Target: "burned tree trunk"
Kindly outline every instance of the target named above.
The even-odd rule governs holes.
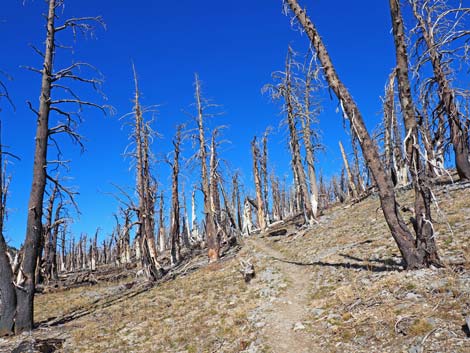
[[[0,125],[0,270],[0,295],[1,299],[0,308],[0,337],[14,333],[17,298],[14,283],[14,275],[8,254],[8,247],[3,234],[4,226],[4,222],[6,215],[6,206],[9,181],[6,176],[6,169],[3,162],[3,150],[1,142],[1,122]]]
[[[314,153],[315,155],[315,150],[313,142],[312,125],[315,118],[315,114],[318,114],[312,106],[311,97],[311,92],[313,88],[312,80],[314,79],[312,69],[313,61],[311,61],[306,72],[304,92],[301,121],[302,125],[302,131],[303,141],[305,148],[307,169],[310,188],[310,200],[313,217],[317,219],[318,209],[318,188],[316,179],[315,162]]]
[[[338,98],[345,115],[348,119],[354,132],[359,139],[364,157],[378,187],[381,204],[386,221],[403,257],[406,269],[411,269],[429,266],[429,263],[425,261],[423,252],[415,247],[415,239],[403,220],[399,212],[399,206],[396,200],[392,181],[389,175],[385,171],[379,155],[377,147],[371,138],[365,126],[364,121],[356,103],[353,99],[349,91],[339,78],[324,44],[319,35],[314,25],[307,16],[305,11],[301,8],[296,0],[285,0],[285,2],[290,8],[310,39],[313,48],[317,54],[322,66],[323,72],[327,81],[329,86]]]
[[[242,231],[243,226],[242,219],[242,211],[241,206],[242,208],[240,197],[240,192],[238,178],[238,174],[237,172],[233,175],[232,180],[232,203],[235,211],[237,222],[236,220],[237,226],[238,231]]]
[[[215,221],[215,216],[211,204],[212,199],[211,194],[210,176],[207,166],[207,151],[204,127],[204,105],[202,99],[200,82],[198,76],[195,74],[195,95],[197,110],[197,123],[198,133],[197,138],[199,145],[199,152],[198,157],[200,161],[201,169],[201,175],[202,189],[204,201],[205,229],[205,236],[208,248],[208,257],[210,262],[218,261],[220,254],[220,246]]]
[[[358,196],[358,194],[356,186],[349,164],[344,148],[341,142],[342,141],[339,141],[339,145],[344,164],[348,179],[349,188],[352,194],[352,196],[355,200]]]
[[[46,185],[47,172],[45,167],[47,164],[47,153],[49,130],[49,116],[51,105],[51,92],[56,28],[55,27],[55,20],[56,0],[49,0],[49,6],[47,18],[47,28],[46,47],[42,72],[42,78],[40,98],[40,105],[37,117],[37,125],[35,141],[35,148],[33,172],[33,178],[30,196],[28,204],[28,211],[26,231],[26,237],[24,245],[24,253],[22,261],[21,270],[24,275],[24,282],[18,284],[25,290],[17,290],[17,310],[15,324],[15,334],[33,329],[33,313],[35,282],[35,274],[39,247],[43,233],[42,222],[42,210],[44,193]]]
[[[160,252],[164,252],[166,249],[165,231],[164,216],[164,210],[163,212],[164,206],[164,197],[163,190],[160,194],[159,221],[158,235],[159,249]]]
[[[420,32],[425,44],[434,75],[434,79],[438,87],[437,92],[439,99],[439,103],[442,107],[447,117],[450,128],[450,137],[454,152],[456,168],[459,176],[461,180],[470,180],[470,171],[469,148],[467,142],[468,136],[461,121],[462,114],[456,102],[456,92],[452,89],[449,77],[449,63],[446,58],[444,53],[446,50],[442,48],[445,42],[454,40],[451,37],[459,38],[469,33],[453,33],[445,34],[449,37],[440,41],[436,36],[440,25],[439,21],[442,22],[444,14],[439,15],[434,22],[431,21],[432,5],[425,1],[422,6],[422,10],[427,16],[425,19],[418,9],[418,1],[414,0],[410,0],[413,10],[413,14],[417,21]],[[456,21],[455,27],[458,25]]]
[[[258,147],[256,143],[256,138],[255,136],[251,143],[252,147],[253,169],[254,180],[256,192],[257,209],[257,213],[258,225],[261,231],[265,230],[267,226],[266,218],[265,217],[266,213],[264,208],[265,204],[263,200],[261,180],[260,171],[260,152]]]
[[[151,130],[148,124],[143,118],[143,112],[140,105],[139,98],[139,93],[136,74],[134,69],[134,78],[136,91],[135,94],[135,104],[134,108],[135,126],[133,135],[135,146],[136,172],[136,188],[139,200],[138,213],[137,215],[139,224],[138,236],[142,247],[142,259],[144,268],[148,277],[152,282],[158,279],[163,275],[163,270],[157,259],[155,240],[155,213],[154,208],[156,197],[156,187],[150,171],[149,141]]]
[[[281,92],[285,102],[290,140],[289,144],[292,156],[292,167],[294,172],[296,183],[297,199],[299,210],[301,210],[305,213],[307,221],[312,225],[314,221],[314,218],[311,201],[308,192],[307,181],[302,161],[300,149],[300,144],[298,138],[298,133],[296,125],[296,118],[297,114],[295,108],[294,93],[292,87],[292,74],[291,70],[292,62],[292,55],[290,47],[286,61],[285,86]]]
[[[408,57],[406,47],[403,21],[399,3],[395,0],[390,0],[391,17],[396,50],[397,70],[397,78],[399,90],[399,95],[406,133],[405,141],[407,161],[412,178],[413,185],[415,192],[414,226],[416,235],[416,251],[421,259],[422,265],[428,266],[432,265],[441,266],[434,237],[434,230],[432,223],[430,206],[431,200],[431,191],[426,180],[427,175],[426,166],[421,163],[419,152],[419,138],[418,125],[411,93],[408,71]]]
[[[172,168],[172,199],[170,227],[171,251],[171,261],[172,265],[178,264],[180,260],[180,239],[179,241],[180,233],[180,213],[178,180],[179,176],[179,159],[181,139],[181,126],[178,126],[175,138],[173,141],[174,151],[173,162],[171,166]]]
[[[54,135],[64,133],[81,146],[80,135],[74,130],[79,121],[74,118],[81,110],[85,106],[95,107],[104,110],[101,106],[81,99],[71,88],[61,83],[63,79],[76,82],[88,83],[95,88],[100,84],[100,80],[78,76],[75,72],[80,69],[84,70],[92,66],[85,63],[76,62],[64,69],[54,72],[53,68],[55,53],[61,46],[56,46],[55,37],[57,33],[70,28],[79,29],[84,33],[94,29],[90,22],[102,23],[101,18],[95,17],[72,18],[67,20],[60,26],[56,26],[55,23],[58,17],[56,11],[59,7],[64,5],[63,1],[49,0],[46,21],[46,31],[45,51],[40,53],[43,58],[43,65],[41,69],[30,68],[35,72],[41,74],[41,88],[39,98],[39,109],[35,110],[29,102],[30,109],[36,114],[37,120],[32,183],[28,206],[25,242],[20,272],[22,276],[17,291],[17,313],[15,323],[15,333],[32,330],[33,326],[35,273],[41,238],[43,234],[42,222],[44,193],[47,179],[59,183],[47,174],[47,168],[48,142]],[[53,112],[66,117],[65,122],[61,123],[54,127],[49,127],[50,113]],[[53,89],[64,93],[68,98],[53,99],[52,94]],[[63,108],[71,104],[79,106],[79,112],[71,112]]]

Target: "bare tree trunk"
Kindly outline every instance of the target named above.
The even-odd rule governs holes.
[[[195,190],[193,189],[191,196],[191,230],[192,238],[195,239],[200,242],[203,240],[200,233],[199,232],[198,221],[197,223],[196,209]]]
[[[174,148],[174,155],[172,167],[172,201],[170,234],[171,244],[171,264],[174,265],[178,264],[180,260],[179,238],[180,236],[180,213],[178,180],[179,174],[179,159],[181,139],[181,126],[178,126],[175,138],[173,142]]]
[[[434,36],[433,30],[438,26],[437,20],[433,23],[426,19],[419,13],[417,1],[411,1],[414,16],[418,22],[418,25],[427,48],[428,55],[433,68],[434,77],[439,89],[436,91],[439,97],[440,103],[444,108],[450,128],[451,141],[454,152],[457,171],[461,180],[470,180],[470,169],[469,152],[467,142],[467,135],[463,126],[460,120],[462,114],[457,105],[455,99],[455,93],[450,84],[443,61],[443,54],[441,49]],[[429,7],[424,11],[430,11],[430,5],[426,3],[423,7]]]
[[[307,221],[312,225],[314,221],[312,206],[308,192],[307,182],[304,168],[302,162],[300,147],[296,125],[296,116],[294,99],[293,97],[294,93],[292,89],[291,64],[292,64],[291,50],[290,47],[286,61],[285,84],[285,91],[283,95],[287,113],[287,119],[289,130],[290,142],[290,146],[292,157],[292,167],[294,171],[297,193],[298,191],[297,199],[299,203],[299,209],[305,213]]]
[[[270,217],[268,197],[268,192],[269,188],[268,181],[268,149],[267,144],[269,131],[269,127],[265,132],[262,139],[262,147],[263,145],[262,154],[260,160],[260,171],[262,184],[263,194],[263,205],[265,216],[266,225],[269,225],[270,221]]]
[[[243,235],[247,236],[250,235],[253,229],[252,218],[252,207],[248,199],[249,198],[245,198],[243,214],[243,227],[242,231]]]
[[[344,164],[345,169],[347,173],[349,188],[351,190],[352,196],[355,200],[358,196],[358,194],[354,179],[350,169],[348,160],[342,144],[339,140],[339,145],[341,152]]]
[[[199,157],[201,165],[201,174],[202,188],[204,200],[205,228],[205,236],[208,247],[208,253],[209,261],[213,262],[219,259],[220,246],[216,228],[213,210],[211,206],[211,190],[209,178],[209,173],[207,169],[207,152],[204,128],[204,107],[202,102],[201,89],[199,79],[197,75],[195,75],[195,94],[197,109],[198,143],[199,142]]]
[[[318,188],[316,178],[314,150],[314,146],[312,140],[312,124],[315,112],[312,109],[311,104],[312,76],[312,63],[311,61],[306,72],[305,81],[303,113],[301,119],[304,145],[305,147],[308,176],[310,187],[310,200],[313,217],[317,219],[318,209]]]
[[[242,231],[243,226],[242,221],[242,214],[240,197],[240,193],[238,179],[238,174],[237,172],[233,175],[232,182],[232,203],[234,207],[236,215],[237,221],[237,227],[239,231]]]
[[[345,115],[349,119],[352,128],[359,140],[365,160],[371,171],[379,190],[379,194],[382,208],[386,221],[404,259],[406,268],[411,269],[424,267],[428,265],[424,259],[424,254],[416,249],[415,240],[402,218],[399,212],[399,206],[396,201],[392,181],[389,175],[385,172],[379,156],[378,149],[372,140],[366,128],[361,114],[357,106],[350,93],[339,78],[332,63],[329,55],[315,27],[304,11],[298,4],[296,0],[285,0],[304,29],[310,40],[313,48],[317,54],[322,66],[325,77],[330,87],[338,98]]]
[[[60,262],[59,271],[61,272],[65,272],[66,270],[66,225],[62,228],[61,233],[61,239],[60,237],[61,243]]]
[[[154,205],[155,205],[156,192],[155,187],[152,182],[152,178],[150,174],[149,157],[149,140],[150,130],[147,123],[143,119],[143,115],[139,101],[139,93],[136,74],[134,69],[135,89],[136,87],[135,100],[135,125],[134,136],[136,148],[136,165],[137,183],[136,187],[139,199],[139,210],[138,214],[139,224],[139,229],[138,233],[141,237],[143,265],[149,279],[154,281],[161,277],[162,273],[162,268],[158,262],[155,243]]]
[[[11,263],[7,253],[8,249],[3,233],[5,216],[6,216],[6,205],[8,190],[8,180],[6,177],[6,168],[3,163],[3,153],[1,139],[1,121],[0,124],[0,270],[0,295],[1,299],[0,308],[0,337],[12,334],[15,326],[15,321],[17,298],[14,283],[14,275]]]
[[[163,210],[164,208],[164,199],[163,190],[160,195],[159,219],[159,229],[158,234],[159,246],[159,250],[162,254],[166,249],[165,233],[164,216]]]
[[[15,322],[15,333],[32,330],[33,326],[34,299],[35,281],[35,273],[39,247],[42,235],[42,212],[43,200],[46,182],[47,151],[49,128],[49,117],[51,100],[52,68],[54,55],[55,39],[55,30],[54,26],[55,18],[56,0],[49,0],[49,6],[47,18],[47,28],[46,49],[44,54],[44,58],[40,98],[40,105],[37,118],[37,129],[36,129],[34,162],[32,184],[30,196],[28,204],[28,211],[26,233],[26,237],[24,245],[24,254],[21,263],[21,271],[24,275],[23,283],[18,283],[24,290],[17,290],[17,310]]]
[[[256,143],[256,138],[255,136],[251,143],[252,147],[253,171],[256,193],[257,207],[257,213],[258,225],[261,231],[265,230],[267,226],[264,207],[265,204],[263,200],[261,180],[259,162],[260,164],[260,154],[259,149]]]
[[[390,6],[391,14],[396,51],[397,69],[397,76],[399,91],[399,95],[406,132],[406,136],[405,140],[407,160],[409,167],[415,192],[415,205],[414,225],[416,236],[416,250],[421,260],[421,266],[428,266],[432,265],[441,266],[434,237],[434,229],[432,225],[431,210],[430,211],[431,193],[426,178],[426,168],[421,164],[419,152],[419,144],[418,125],[411,93],[408,71],[408,60],[405,39],[404,27],[399,3],[395,0],[389,0]]]

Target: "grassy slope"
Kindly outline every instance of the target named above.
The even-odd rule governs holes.
[[[371,198],[349,208],[338,206],[325,213],[319,224],[303,236],[258,239],[245,248],[234,258],[209,266],[161,285],[129,299],[102,309],[58,327],[35,330],[34,337],[57,337],[66,339],[62,350],[66,352],[240,352],[251,346],[250,352],[277,352],[268,333],[277,331],[262,329],[261,317],[273,318],[272,313],[263,316],[263,311],[274,310],[268,303],[288,292],[289,281],[275,280],[269,270],[277,268],[276,260],[254,250],[257,241],[270,247],[286,260],[297,262],[305,279],[305,287],[308,292],[304,315],[299,319],[305,327],[300,333],[324,352],[412,352],[432,352],[470,352],[470,339],[466,339],[462,327],[465,315],[470,315],[470,199],[468,189],[446,193],[442,191],[436,194],[440,207],[446,213],[445,217],[434,212],[438,241],[443,259],[464,264],[439,270],[422,270],[408,273],[399,270],[400,256],[387,230],[377,200]],[[37,296],[36,316],[40,320],[89,305],[98,299],[110,295],[120,288],[118,282]],[[258,275],[251,284],[246,285],[238,271],[238,257],[253,259]],[[26,337],[22,336],[0,341],[0,351],[5,351]],[[402,195],[402,204],[411,203],[410,195]],[[452,226],[453,235],[449,230],[445,220]]]

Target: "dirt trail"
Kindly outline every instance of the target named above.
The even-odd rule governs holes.
[[[284,255],[270,246],[269,242],[264,239],[252,239],[253,250],[265,256],[270,266],[280,274],[285,287],[272,302],[272,305],[263,309],[263,314],[266,324],[261,332],[266,344],[273,353],[279,353],[294,352],[298,353],[317,352],[319,348],[308,329],[307,315],[310,274],[302,266],[287,262]]]

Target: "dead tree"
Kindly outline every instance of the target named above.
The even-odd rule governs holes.
[[[400,130],[396,113],[395,94],[396,69],[393,70],[389,77],[385,90],[385,97],[383,100],[384,150],[384,162],[387,169],[391,174],[395,186],[402,187],[408,185],[408,169],[403,155],[401,131]]]
[[[236,171],[232,177],[232,203],[236,217],[237,229],[241,232],[243,227],[242,220],[242,206],[240,197],[240,193],[239,180],[238,182],[239,175]]]
[[[320,108],[318,103],[312,100],[312,93],[316,88],[314,82],[317,74],[313,69],[314,62],[312,57],[305,73],[305,79],[303,93],[303,101],[300,105],[300,117],[302,129],[303,142],[305,147],[306,161],[310,190],[310,200],[313,217],[317,219],[318,209],[318,188],[316,179],[315,162],[315,145],[313,141],[317,136],[311,126],[316,122],[316,116],[318,116]]]
[[[72,18],[65,21],[60,25],[55,25],[58,18],[57,10],[64,5],[64,0],[49,0],[46,21],[46,43],[44,53],[35,47],[35,51],[40,54],[43,60],[42,69],[28,68],[33,71],[40,74],[42,78],[39,99],[39,110],[34,109],[32,104],[28,103],[37,118],[37,125],[35,139],[35,148],[32,184],[28,207],[26,234],[20,272],[22,277],[16,291],[17,299],[15,325],[14,332],[18,333],[31,330],[33,325],[35,274],[39,247],[43,232],[42,225],[42,208],[45,188],[47,180],[53,180],[48,174],[47,166],[53,162],[48,160],[48,145],[55,142],[55,135],[65,133],[74,141],[81,144],[80,136],[75,129],[80,119],[76,117],[76,112],[71,112],[67,107],[78,105],[80,114],[83,107],[90,106],[103,109],[101,106],[81,99],[65,82],[72,81],[91,84],[96,90],[100,82],[96,79],[79,76],[76,71],[85,71],[94,67],[86,63],[76,62],[66,68],[56,71],[53,66],[56,53],[63,45],[57,46],[56,36],[66,29],[72,29],[75,33],[79,32],[86,33],[93,29],[92,24],[96,23],[103,24],[100,17],[93,17]],[[55,113],[65,120],[59,121],[56,126],[50,127],[50,113]],[[66,94],[61,98],[55,98],[53,94],[55,92]],[[63,160],[58,162],[63,165]]]
[[[150,122],[144,120],[144,114],[145,110],[142,109],[139,98],[140,94],[138,87],[137,76],[133,67],[134,74],[135,92],[135,97],[133,114],[134,118],[134,129],[132,133],[132,137],[135,149],[133,155],[135,160],[136,178],[136,189],[139,202],[137,211],[138,225],[137,235],[142,252],[142,264],[149,280],[155,281],[163,275],[163,269],[157,259],[157,255],[155,241],[155,213],[156,191],[156,183],[151,174],[150,165],[150,140],[154,134],[150,126]]]
[[[350,168],[349,164],[348,159],[344,150],[344,148],[341,142],[342,141],[339,141],[339,145],[344,164],[344,167],[347,173],[348,182],[349,186],[349,190],[350,190],[354,199],[357,199],[358,195],[358,193],[355,182],[354,181],[353,175]]]
[[[253,169],[254,180],[256,192],[257,217],[258,221],[258,226],[261,231],[264,231],[267,227],[265,207],[265,203],[263,199],[263,194],[261,176],[261,172],[259,171],[263,168],[260,165],[260,152],[256,142],[256,135],[251,142],[252,149]]]
[[[15,322],[16,308],[17,302],[16,289],[14,283],[14,271],[8,255],[8,247],[3,233],[6,214],[6,207],[8,191],[8,188],[10,180],[6,175],[6,163],[4,164],[3,156],[4,154],[3,147],[1,141],[1,121],[0,124],[0,269],[1,267],[0,276],[0,337],[11,334],[13,333]]]
[[[289,46],[285,67],[285,72],[282,72],[273,74],[273,79],[281,81],[274,85],[269,85],[264,89],[269,91],[274,99],[278,99],[282,98],[284,102],[283,107],[283,111],[285,112],[289,131],[289,143],[292,159],[291,163],[293,171],[295,190],[295,201],[297,210],[305,214],[306,221],[310,224],[314,224],[314,216],[310,196],[308,191],[306,174],[303,166],[302,161],[297,125],[297,121],[301,113],[299,110],[298,98],[296,92],[295,78],[293,77],[292,66],[296,65],[293,61],[293,52]]]
[[[279,179],[273,174],[275,173],[271,173],[270,180],[271,178],[271,183],[272,205],[272,216],[274,221],[278,221],[283,219],[283,212],[282,207],[283,209],[282,198],[279,183]]]
[[[198,158],[200,162],[201,170],[201,179],[204,202],[205,228],[205,237],[208,248],[208,257],[210,262],[218,261],[219,257],[220,247],[215,221],[215,215],[210,203],[212,202],[210,178],[207,162],[208,156],[206,143],[204,121],[206,105],[203,100],[201,92],[201,86],[197,73],[195,76],[195,95],[197,114],[196,120],[197,124],[197,134],[196,138],[199,145],[199,149]]]
[[[411,5],[413,14],[417,22],[416,26],[413,31],[418,35],[417,44],[425,46],[423,52],[419,57],[417,65],[419,70],[426,62],[430,62],[434,75],[428,84],[435,87],[439,98],[439,104],[437,108],[445,114],[450,128],[450,140],[452,144],[455,158],[455,163],[460,180],[470,180],[470,167],[468,139],[468,135],[462,122],[463,115],[458,103],[456,90],[452,87],[451,78],[453,72],[451,65],[455,60],[458,52],[462,51],[466,56],[468,51],[466,42],[470,36],[470,31],[462,28],[462,23],[470,14],[470,8],[450,8],[447,1],[439,0],[432,1],[408,0]],[[463,45],[456,44],[463,41]]]
[[[264,208],[266,224],[269,225],[270,221],[269,203],[268,200],[269,195],[268,172],[268,145],[267,147],[268,140],[268,136],[271,129],[268,127],[263,135],[262,142],[262,152],[260,160],[260,171],[262,183],[263,194],[263,208]]]
[[[166,249],[165,231],[164,214],[164,195],[162,190],[160,194],[159,211],[159,226],[158,231],[159,251],[163,253]]]
[[[173,142],[174,150],[173,159],[173,163],[169,162],[172,169],[172,198],[170,222],[170,233],[171,245],[170,249],[171,255],[171,264],[175,265],[179,263],[181,257],[180,250],[180,216],[179,193],[179,160],[181,140],[181,132],[182,126],[179,125]]]
[[[363,155],[377,185],[382,208],[386,221],[402,255],[407,269],[423,268],[434,263],[426,253],[426,249],[416,244],[416,240],[405,223],[399,211],[399,206],[396,200],[393,184],[390,176],[386,172],[379,155],[378,148],[369,135],[358,107],[348,90],[339,77],[323,42],[316,28],[296,0],[285,0],[284,3],[291,9],[296,19],[305,31],[320,62],[326,81],[339,100],[345,116],[349,121],[352,129],[358,138],[361,146]],[[395,0],[391,0],[391,5],[396,4]],[[395,18],[391,21],[396,25]]]
[[[415,247],[420,258],[421,263],[426,266],[434,265],[441,266],[434,237],[434,228],[432,224],[431,209],[431,192],[427,180],[428,175],[426,165],[422,163],[420,155],[418,121],[415,112],[414,103],[411,94],[411,88],[409,80],[408,68],[409,64],[405,38],[404,26],[399,3],[395,0],[390,0],[390,6],[396,52],[397,70],[397,79],[399,91],[399,96],[406,133],[406,137],[404,143],[406,147],[406,157],[408,166],[412,177],[412,181],[415,193],[414,212],[414,216],[413,225],[415,229],[416,237]]]
[[[52,213],[54,204],[54,200],[57,196],[56,195],[59,191],[58,187],[55,185],[49,200],[49,206],[46,212],[46,221],[44,227],[44,234],[45,236],[44,241],[45,245],[44,250],[44,254],[43,267],[44,277],[46,281],[54,280],[58,279],[57,256],[57,242],[60,229],[68,220],[62,214],[65,209],[65,204],[62,195],[58,194],[59,200],[55,208],[54,217],[52,217]]]

